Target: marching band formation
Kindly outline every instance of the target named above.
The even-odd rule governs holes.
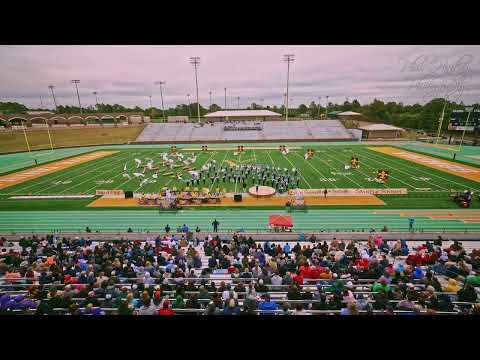
[[[246,191],[247,187],[255,185],[269,186],[276,189],[278,193],[283,193],[293,188],[299,188],[301,184],[300,174],[294,167],[290,169],[277,167],[271,164],[245,164],[239,165],[230,163],[227,165],[217,164],[216,160],[209,160],[198,169],[194,166],[198,156],[194,153],[186,154],[177,152],[176,146],[172,146],[170,153],[160,153],[162,169],[150,158],[134,159],[135,166],[129,173],[127,162],[124,166],[122,176],[130,181],[134,178],[138,179],[140,189],[147,184],[156,183],[160,175],[171,177],[183,183],[185,188],[200,186],[210,186],[231,183],[238,185]],[[385,183],[389,177],[389,171],[381,168],[377,173],[376,180],[380,183]],[[357,155],[352,155],[349,165],[344,165],[345,169],[357,169],[361,166]],[[309,147],[304,157],[307,161],[314,157],[315,151]],[[285,157],[291,152],[285,145],[280,145],[279,150]],[[243,146],[239,146],[237,154],[243,151]],[[202,146],[202,151],[208,151],[207,146]]]

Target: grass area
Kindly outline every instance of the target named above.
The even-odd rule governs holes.
[[[369,150],[366,146],[352,145],[314,145],[315,155],[311,160],[304,160],[306,147],[291,151],[286,157],[277,150],[248,150],[238,155],[232,150],[213,149],[207,152],[196,152],[197,160],[192,166],[198,170],[206,163],[215,161],[217,167],[238,165],[259,164],[290,169],[295,166],[299,173],[299,187],[307,189],[342,188],[408,188],[409,194],[405,196],[379,196],[388,204],[380,208],[458,208],[449,198],[451,190],[462,191],[467,188],[478,192],[480,187],[477,182],[453,175],[399,158]],[[76,166],[13,186],[0,190],[0,210],[17,209],[21,210],[36,209],[48,210],[59,209],[81,209],[91,200],[56,200],[14,201],[5,199],[10,195],[22,195],[30,193],[34,195],[71,194],[95,194],[96,189],[119,189],[150,193],[157,192],[164,186],[182,188],[186,186],[185,180],[192,178],[188,172],[180,168],[170,170],[162,165],[162,153],[168,150],[151,147],[147,148],[122,150],[113,155]],[[130,175],[139,170],[135,169],[135,158],[140,159],[145,163],[147,158],[153,159],[155,166],[159,166],[158,179],[152,178],[153,172],[146,171],[145,178],[149,180],[144,186],[140,186],[140,181],[133,176],[131,180],[122,176],[125,164]],[[220,177],[212,183],[209,179],[197,187],[206,187],[211,190],[219,187],[230,192],[242,192],[241,185],[233,182],[223,182]],[[373,181],[379,168],[386,168],[390,170],[390,178],[385,185]],[[360,168],[345,170],[344,165],[348,164],[353,153],[360,159]],[[183,179],[163,175],[166,171],[179,172]],[[256,181],[250,176],[247,181],[247,188],[254,185]],[[480,207],[479,203],[476,199],[471,206],[475,208]],[[372,208],[372,206],[352,206],[352,208]],[[184,151],[185,156],[190,156],[192,151]],[[346,208],[343,206],[329,207],[329,209]]]
[[[102,144],[120,144],[135,140],[144,128],[142,124],[141,126],[93,128],[61,129],[50,129],[50,133],[54,148],[63,147],[82,146]],[[11,152],[28,151],[27,148],[23,131],[7,131],[5,132],[0,132],[0,153]],[[48,133],[45,129],[27,130],[27,135],[31,150],[50,149],[50,143]]]

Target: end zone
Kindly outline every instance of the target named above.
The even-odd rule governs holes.
[[[466,165],[451,161],[436,158],[429,156],[391,147],[368,147],[368,149],[374,151],[400,158],[438,170],[458,176],[478,182],[480,182],[480,169],[472,166]]]
[[[38,166],[21,171],[13,173],[0,177],[0,189],[6,188],[15,185],[46,175],[77,165],[111,155],[119,151],[97,151],[95,152],[86,154],[62,160],[43,165]]]

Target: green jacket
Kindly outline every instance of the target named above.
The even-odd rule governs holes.
[[[375,283],[372,288],[373,293],[374,292],[378,292],[382,290],[382,289],[386,291],[384,292],[389,292],[390,290],[390,288],[388,284],[382,285],[384,284],[379,283]]]
[[[466,282],[469,284],[471,284],[473,286],[480,286],[480,275],[469,275],[471,276],[467,276]]]

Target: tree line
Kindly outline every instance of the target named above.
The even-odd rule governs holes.
[[[309,104],[301,104],[296,107],[289,108],[289,117],[304,117],[312,119],[317,119],[324,115],[326,110],[330,113],[337,111],[354,111],[362,114],[365,121],[380,122],[406,128],[429,130],[437,129],[439,120],[445,101],[441,98],[436,98],[423,105],[419,104],[406,105],[401,102],[386,102],[376,99],[371,103],[362,105],[358,100],[346,101],[340,104],[329,102],[327,109],[313,101]],[[165,117],[172,116],[188,116],[192,118],[197,118],[197,103],[175,105],[175,107],[166,108],[164,112],[159,107],[145,108],[135,107],[131,108],[118,104],[101,104],[82,108],[83,112],[88,113],[143,112],[145,116],[150,116],[155,119],[162,119],[165,112]],[[41,111],[47,109],[29,109],[25,105],[15,102],[0,102],[0,112],[5,114],[22,113],[29,111]],[[452,110],[465,110],[466,104],[446,101],[445,118],[442,128],[446,129]],[[284,106],[263,106],[253,103],[245,109],[252,110],[265,109],[282,114],[286,112]],[[79,113],[81,108],[74,106],[66,106],[60,105],[57,109],[57,113]],[[207,108],[200,105],[200,116],[202,117],[210,112],[223,110],[221,106],[213,104]],[[477,109],[479,104],[473,104]]]

